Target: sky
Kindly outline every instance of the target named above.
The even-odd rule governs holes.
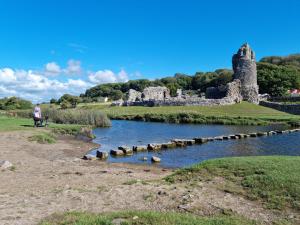
[[[220,68],[231,68],[231,57],[243,43],[248,42],[256,53],[257,60],[265,56],[277,55],[283,56],[300,52],[300,0],[294,0],[202,0],[52,0],[0,0],[0,97],[17,96],[36,102],[47,101],[52,98],[58,98],[65,93],[76,94],[84,93],[86,89],[101,83],[116,82],[124,82],[130,79],[153,79],[168,76],[172,76],[176,73],[194,74],[198,71],[213,71]]]

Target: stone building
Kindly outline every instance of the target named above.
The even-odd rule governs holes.
[[[256,65],[255,54],[248,44],[247,43],[243,45],[242,45],[238,51],[237,54],[234,54],[232,60],[232,65],[234,73],[234,79],[239,79],[241,82],[241,94],[244,100],[246,100],[252,103],[258,104],[259,100],[258,88],[257,81],[257,72]]]

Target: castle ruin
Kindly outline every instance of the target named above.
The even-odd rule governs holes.
[[[201,105],[205,106],[222,105],[230,105],[239,103],[243,100],[245,100],[255,104],[259,104],[259,99],[255,55],[253,51],[247,43],[240,47],[237,53],[232,56],[232,65],[234,73],[233,78],[235,79],[228,84],[217,87],[208,87],[205,94],[205,98],[195,95],[191,96],[183,94],[181,89],[177,90],[177,97],[170,97],[170,90],[166,87],[147,87],[141,92],[131,89],[129,90],[127,101],[114,105],[135,106],[159,106],[166,105],[170,106],[175,105]]]

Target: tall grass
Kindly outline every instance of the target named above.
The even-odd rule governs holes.
[[[71,109],[58,109],[49,107],[45,108],[42,109],[42,115],[45,120],[46,115],[49,119],[48,120],[54,123],[61,124],[70,124],[89,125],[95,127],[107,127],[111,126],[111,124],[110,120],[106,115],[106,114],[101,112],[98,110]],[[15,110],[17,111],[13,111],[7,112],[7,115],[14,116],[16,116],[24,118],[32,118],[32,110]]]
[[[99,111],[95,110],[89,110],[71,109],[61,110],[49,108],[44,111],[44,116],[48,116],[51,121],[55,123],[62,124],[75,124],[86,125],[90,125],[94,127],[106,127],[111,126],[111,123],[107,116],[103,113]]]

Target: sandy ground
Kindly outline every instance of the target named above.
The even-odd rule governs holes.
[[[123,164],[111,164],[99,161],[86,161],[79,159],[94,145],[69,138],[60,139],[56,144],[39,144],[27,141],[31,131],[0,132],[0,159],[9,161],[15,165],[15,171],[7,170],[0,171],[0,225],[25,224],[36,224],[43,218],[57,212],[74,211],[107,212],[125,210],[148,210],[192,212],[198,215],[211,215],[224,212],[234,212],[252,219],[256,219],[268,224],[282,216],[279,212],[265,210],[260,203],[247,200],[241,197],[219,191],[216,187],[222,183],[221,177],[207,183],[200,183],[191,186],[183,184],[169,185],[161,179],[172,172],[172,170],[151,166],[143,166]],[[292,213],[284,216],[295,217]]]

